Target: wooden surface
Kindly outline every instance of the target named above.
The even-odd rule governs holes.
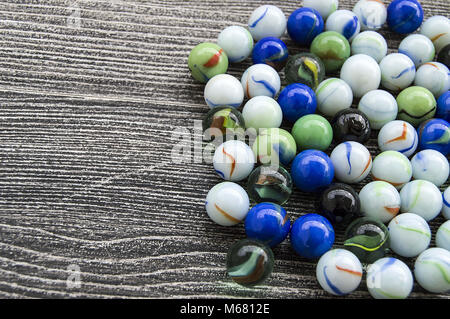
[[[245,25],[252,10],[261,4],[272,3],[282,8],[287,15],[299,6],[300,1],[111,1],[7,0],[0,3],[0,297],[13,298],[33,297],[82,298],[139,297],[255,297],[290,298],[329,297],[315,282],[315,264],[297,256],[287,241],[274,250],[276,261],[274,273],[264,285],[252,290],[236,287],[226,278],[224,266],[228,247],[244,235],[243,226],[224,228],[211,223],[204,210],[204,199],[209,189],[220,181],[209,163],[174,164],[171,160],[172,147],[181,140],[174,130],[184,128],[186,138],[191,139],[194,120],[201,120],[208,109],[203,100],[203,86],[191,78],[186,64],[190,48],[203,41],[214,41],[221,30],[228,25]],[[296,191],[286,207],[292,219],[314,210],[314,198]],[[449,14],[449,0],[422,1],[426,16]],[[392,52],[402,38],[383,30]],[[450,297],[446,295],[429,295],[416,284],[412,297]],[[230,73],[239,77],[251,63],[247,62],[230,68]],[[347,298],[369,298],[363,282],[359,289]],[[341,1],[340,8],[351,9],[356,1]],[[306,50],[297,47],[286,37],[291,53]],[[342,231],[338,230],[336,248],[342,244]],[[431,223],[434,230],[444,220],[440,217]],[[368,146],[376,154],[376,144],[373,139]]]

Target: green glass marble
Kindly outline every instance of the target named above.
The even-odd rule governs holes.
[[[251,199],[257,203],[270,202],[282,205],[287,202],[292,193],[293,185],[291,175],[284,167],[280,166],[263,165],[256,168],[248,177],[247,188],[248,194]]]
[[[313,41],[311,45],[311,52],[316,55],[321,59],[325,66],[326,72],[333,72],[337,71],[341,68],[344,63],[346,59],[350,57],[351,51],[350,45],[348,41],[344,36],[337,32],[333,31],[327,31],[318,35]]]
[[[423,122],[428,119],[433,118],[436,112],[436,100],[432,93],[427,89],[422,87],[416,86],[412,86],[401,91],[397,97],[398,111],[398,119],[403,120],[408,122],[415,127],[419,126]]]
[[[228,58],[224,50],[217,45],[213,43],[204,42],[198,45],[193,48],[190,53],[188,60],[188,66],[190,70],[193,77],[200,82],[205,83],[209,81],[213,76],[226,73],[228,66]]]
[[[252,149],[257,158],[258,162],[265,164],[275,164],[282,163],[283,165],[287,165],[295,158],[297,151],[297,145],[292,135],[286,130],[278,128],[272,128],[268,129],[264,129],[257,137],[252,145]]]
[[[314,114],[310,114],[304,116],[297,120],[292,129],[292,134],[298,146],[299,150],[313,149],[325,151],[330,145],[332,141],[333,137],[333,131],[331,126],[329,122],[323,117],[319,115]]]
[[[212,109],[207,113],[202,123],[203,124],[204,138],[206,140],[210,140],[214,137],[232,137],[234,140],[234,136],[243,136],[245,133],[245,122],[243,117],[241,113],[236,108],[228,106],[220,106]]]
[[[316,89],[318,85],[322,82],[325,76],[325,67],[322,61],[316,55],[309,53],[301,53],[289,57],[285,69],[285,73],[286,79],[288,84],[297,83],[301,83],[307,85],[314,90]]]
[[[274,256],[272,250],[264,244],[258,241],[246,239],[243,239],[233,244],[228,253],[226,264],[228,276],[235,282],[244,286],[254,286],[260,284],[269,277],[272,272],[274,263]]]
[[[344,248],[350,251],[356,255],[362,263],[366,263],[370,264],[384,257],[388,251],[389,245],[389,232],[386,226],[382,222],[377,219],[366,217],[355,219],[347,228],[344,235]]]

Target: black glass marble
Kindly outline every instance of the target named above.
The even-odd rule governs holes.
[[[450,68],[450,44],[448,44],[443,48],[441,50],[437,56],[437,61],[447,66],[447,68]]]
[[[335,226],[345,227],[356,218],[360,217],[360,200],[358,194],[351,186],[341,183],[334,183],[322,192],[319,201],[319,213],[328,219]]]
[[[370,138],[371,130],[369,121],[366,115],[357,109],[349,108],[341,111],[336,114],[331,121],[331,123],[333,130],[333,135],[336,143],[341,143],[347,141],[353,141],[358,142],[363,144]]]
[[[362,263],[370,264],[384,257],[389,250],[389,232],[387,227],[380,221],[376,219],[367,217],[363,217],[357,219],[350,224],[346,230],[344,236],[344,248],[355,254]]]
[[[285,72],[286,80],[288,84],[301,83],[306,85],[315,90],[318,86],[323,80],[325,76],[325,67],[323,63],[320,58],[315,55],[311,53],[300,53],[289,57],[286,65]]]

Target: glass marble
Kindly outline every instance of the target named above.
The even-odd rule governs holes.
[[[292,134],[298,146],[299,150],[311,149],[315,149],[324,151],[329,147],[332,141],[333,135],[333,131],[331,126],[329,122],[323,117],[319,115],[315,114],[310,114],[302,117],[296,121],[292,129]]]
[[[380,129],[387,123],[394,120],[397,116],[398,112],[398,105],[396,99],[389,92],[382,90],[373,90],[366,93],[361,99],[358,105],[358,110],[365,114],[369,120],[371,129],[378,130]]]
[[[333,225],[344,227],[360,215],[360,198],[354,189],[348,185],[341,183],[334,183],[322,192],[318,203],[320,214],[327,218]]]
[[[232,76],[228,74],[219,74],[210,79],[207,83],[204,90],[204,97],[206,102],[210,108],[221,106],[231,106],[236,108],[240,107],[244,99],[244,92],[241,84],[239,80]]]
[[[440,152],[446,157],[450,152],[450,125],[447,121],[440,119],[431,119],[424,122],[420,125],[418,129],[419,141],[419,148],[422,150],[429,149],[433,149]]]
[[[418,135],[416,131],[412,125],[404,121],[399,120],[395,120],[387,123],[381,129],[378,135],[378,145],[380,150],[383,151],[391,150],[400,152],[406,156],[409,157],[414,153],[417,148],[418,144]]]
[[[215,185],[207,194],[205,206],[208,216],[216,223],[222,226],[232,226],[237,224],[244,220],[249,210],[249,199],[245,190],[238,184],[231,182],[222,182],[222,183]]]
[[[223,49],[217,45],[213,43],[206,42],[196,45],[191,51],[188,60],[188,66],[194,79],[202,83],[207,83],[210,79],[216,75],[226,73],[228,66],[229,61],[227,56]]]
[[[300,45],[309,46],[315,37],[321,33],[324,29],[324,21],[320,14],[317,10],[310,8],[303,7],[296,10],[289,16],[287,24],[287,30],[289,35],[293,41]]]
[[[336,146],[331,153],[330,158],[334,166],[336,179],[342,182],[351,184],[352,183],[358,183],[368,176],[372,167],[372,158],[367,148],[363,145],[357,142],[351,141],[347,141]]]
[[[248,145],[241,141],[235,140],[231,140],[225,142],[218,147],[217,148],[214,154],[213,163],[214,168],[217,174],[226,180],[233,181],[240,181],[246,178],[250,174],[254,167],[255,161],[255,156],[252,150]]]
[[[277,204],[268,202],[260,203],[254,206],[248,213],[245,220],[245,231],[248,238],[251,239],[257,240],[271,247],[275,247],[276,246],[286,239],[289,233],[291,224],[288,214],[284,208]]]
[[[266,64],[256,64],[249,67],[244,73],[241,79],[241,83],[245,94],[248,99],[258,96],[267,96],[272,98],[276,96],[280,90],[281,86],[281,81],[279,76],[276,70],[270,66]]]
[[[349,108],[341,111],[336,114],[331,121],[333,132],[334,139],[337,143],[341,143],[347,141],[353,141],[361,143],[365,143],[370,137],[371,129],[369,121],[366,115],[360,111],[356,109]]]
[[[365,31],[358,34],[352,41],[351,46],[352,55],[361,54],[369,55],[379,64],[386,55],[388,50],[387,43],[385,39],[382,35],[377,32],[373,31]]]
[[[352,222],[345,231],[344,238],[344,248],[355,254],[362,263],[370,264],[385,256],[389,247],[389,232],[386,226],[379,220],[368,217],[361,217]]]
[[[281,126],[283,116],[282,111],[277,101],[269,97],[265,96],[257,96],[250,99],[245,105],[242,111],[242,114],[247,128],[252,128],[256,130],[263,128],[277,128]]]
[[[389,242],[391,250],[402,257],[414,257],[418,255],[428,248],[431,240],[431,231],[426,221],[421,216],[409,213],[398,214],[394,219],[392,219],[388,226],[389,234]]]
[[[204,140],[210,140],[214,137],[224,137],[228,139],[228,137],[240,136],[244,134],[245,130],[245,122],[243,117],[241,113],[236,108],[227,106],[221,106],[212,109],[207,113],[202,123],[204,132]]]
[[[421,25],[423,21],[424,15],[423,9],[420,4],[417,0],[395,0],[390,3],[387,9],[387,22],[390,29],[395,32],[400,34],[404,34],[411,33],[418,29]]]
[[[257,158],[258,162],[265,164],[270,164],[277,165],[280,163],[284,165],[289,165],[296,155],[297,153],[297,146],[295,140],[289,132],[283,129],[277,128],[272,128],[268,129],[262,130],[255,140],[252,145],[252,149]]]
[[[245,28],[240,26],[230,26],[222,30],[218,37],[217,44],[224,50],[228,57],[230,63],[236,63],[244,61],[252,53],[254,42],[252,36],[249,31]]]
[[[266,245],[256,240],[244,239],[234,243],[228,252],[226,262],[227,275],[235,282],[241,285],[249,287],[255,286],[264,282],[269,277],[272,272],[274,264],[274,258],[272,250]]]
[[[283,41],[277,38],[273,37],[267,37],[258,41],[255,46],[252,53],[252,59],[254,64],[267,64],[279,71],[284,67],[287,61],[289,55],[287,46]]]
[[[325,66],[319,57],[313,54],[309,53],[300,53],[290,57],[287,62],[285,71],[286,81],[290,84],[297,83],[301,83],[307,85],[314,90],[316,89],[320,82],[324,79],[325,75]]]
[[[387,182],[391,184],[398,189],[402,188],[404,184],[408,183],[412,177],[412,168],[411,164],[409,160],[406,156],[399,152],[395,151],[384,151],[375,157],[373,161],[372,170],[372,176],[374,180]]]
[[[370,56],[363,54],[358,54],[350,57],[344,62],[340,72],[340,78],[346,82],[352,89],[354,97],[360,98],[369,91],[378,89],[381,79],[381,72],[378,63]]]
[[[448,220],[440,226],[437,231],[435,239],[436,246],[447,250],[450,251],[450,220]]]
[[[450,91],[447,91],[438,98],[437,103],[436,117],[444,120],[448,122],[450,121]]]
[[[377,219],[384,223],[388,222],[398,214],[400,210],[401,202],[400,194],[395,187],[388,183],[383,181],[374,181],[365,185],[360,191],[359,195],[361,202],[361,212],[367,217]]]
[[[450,290],[450,251],[440,248],[430,248],[421,253],[414,263],[414,272],[415,278],[421,287],[430,292],[435,293],[448,293]]]
[[[421,26],[420,33],[428,37],[433,43],[438,54],[443,48],[443,47],[450,43],[450,19],[446,17],[441,15],[436,15],[438,16],[433,16],[427,19]]]
[[[303,7],[306,7],[314,9],[318,11],[324,20],[326,20],[330,14],[331,14],[337,10],[339,4],[339,0],[303,0]]]
[[[438,216],[442,208],[443,202],[441,193],[437,187],[432,183],[428,181],[418,179],[405,184],[400,192],[401,202],[401,213],[411,213],[416,214],[422,217],[428,222]]]
[[[368,290],[372,297],[376,299],[406,299],[410,294],[413,288],[414,279],[410,269],[405,263],[398,259],[390,257],[386,257],[376,261],[368,267],[366,281]]]
[[[291,175],[294,181],[294,185],[302,191],[307,192],[317,192],[321,191],[327,187],[332,183],[334,176],[334,167],[328,155],[321,151],[317,150],[305,150],[297,155],[294,160],[291,167]]]
[[[310,48],[311,52],[319,57],[322,61],[324,63],[326,72],[334,72],[339,70],[342,66],[347,58],[350,57],[351,52],[350,45],[348,41],[344,36],[337,32],[333,31],[327,31],[318,35],[313,41]]]
[[[437,56],[437,62],[439,62],[445,65],[446,65],[447,68],[450,68],[450,43],[443,47]]]
[[[274,37],[281,38],[284,34],[286,30],[286,19],[285,15],[281,9],[275,6],[271,5],[263,5],[254,10],[251,15],[248,21],[248,26],[249,30],[252,35],[254,40],[258,41],[263,38],[268,37]]]
[[[383,87],[392,91],[399,91],[411,85],[415,78],[416,73],[416,69],[414,63],[407,55],[399,53],[392,53],[383,58],[380,63],[381,75],[381,83]]]
[[[333,295],[342,296],[350,293],[357,289],[361,282],[363,273],[363,269],[361,263],[355,255],[349,251],[344,249],[333,249],[324,254],[320,259],[316,267],[316,277],[320,285],[324,290]]]
[[[419,126],[423,122],[428,119],[432,118],[435,114],[436,110],[436,100],[433,95],[428,89],[418,86],[411,86],[401,91],[396,100],[398,107],[398,115],[397,119],[406,121],[415,127]]]
[[[317,106],[317,100],[316,95],[312,89],[308,86],[304,84],[298,83],[294,83],[285,87],[281,92],[277,100],[282,110],[283,118],[289,122],[294,123],[301,117],[305,115],[315,113]]]
[[[431,149],[421,151],[414,155],[411,161],[413,172],[413,179],[419,179],[426,180],[430,182],[439,187],[445,183],[448,179],[450,170],[448,161],[446,157],[438,151]]]
[[[351,42],[357,34],[359,34],[361,26],[358,18],[352,11],[346,10],[337,10],[329,16],[329,17],[326,21],[325,27],[326,31],[334,31],[339,33],[344,36],[347,40]]]
[[[250,197],[253,200],[257,203],[268,202],[272,202],[281,205],[287,202],[291,195],[293,186],[292,179],[288,171],[284,167],[280,166],[275,167],[272,165],[263,165],[256,168],[249,176],[247,184],[247,190]]]
[[[450,218],[450,187],[447,187],[443,193],[442,192],[443,203],[443,207],[441,212],[444,218],[446,218],[448,221]]]
[[[383,26],[386,21],[387,17],[387,10],[383,2],[378,0],[359,0],[353,8],[353,12],[356,14],[360,21],[362,30],[375,30],[379,29]]]
[[[417,71],[414,82],[415,86],[419,86],[429,89],[437,99],[439,97],[450,89],[450,72],[448,68],[443,64],[438,62],[429,62],[422,64]]]
[[[338,78],[329,78],[329,79],[322,81],[316,90],[317,106],[319,111],[323,114],[327,116],[333,116],[340,111],[346,109],[350,108],[353,101],[353,93],[349,85],[344,81]]]
[[[399,53],[407,55],[414,63],[415,67],[417,68],[424,63],[429,62],[433,60],[435,56],[435,49],[433,44],[430,39],[423,35],[419,34],[412,34],[403,39],[400,44],[398,50]]]
[[[326,218],[320,215],[311,213],[302,216],[296,219],[292,227],[290,237],[291,244],[294,250],[301,256],[308,259],[317,259],[332,248],[335,238],[335,233],[332,225]]]

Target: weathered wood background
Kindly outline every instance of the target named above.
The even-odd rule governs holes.
[[[181,140],[173,131],[184,127],[184,138],[191,138],[194,120],[201,120],[208,109],[203,100],[203,87],[190,77],[187,60],[190,49],[201,41],[213,41],[224,27],[235,24],[245,25],[252,10],[265,3],[277,4],[288,15],[300,5],[301,1],[121,1],[3,0],[0,6],[0,298],[61,297],[105,298],[114,297],[251,297],[290,298],[329,297],[318,285],[315,278],[315,264],[296,255],[287,241],[275,249],[276,263],[274,273],[267,283],[255,289],[238,288],[225,277],[224,265],[228,246],[244,236],[243,225],[226,229],[211,222],[204,211],[204,199],[209,188],[221,181],[208,163],[173,164],[171,160],[172,147]],[[314,200],[296,191],[286,208],[293,219],[305,213],[314,212]],[[449,0],[422,1],[426,17],[438,14],[449,16]],[[402,38],[383,29],[392,52]],[[366,298],[370,296],[363,283],[349,298]],[[450,297],[428,294],[416,284],[412,297]],[[240,76],[250,61],[230,68],[230,74]],[[341,0],[340,8],[351,9],[357,0]],[[306,49],[297,48],[285,37],[292,54]],[[440,217],[431,223],[434,231],[444,220]],[[342,244],[342,230],[338,230],[336,247]],[[369,147],[376,154],[376,144],[373,138]]]

